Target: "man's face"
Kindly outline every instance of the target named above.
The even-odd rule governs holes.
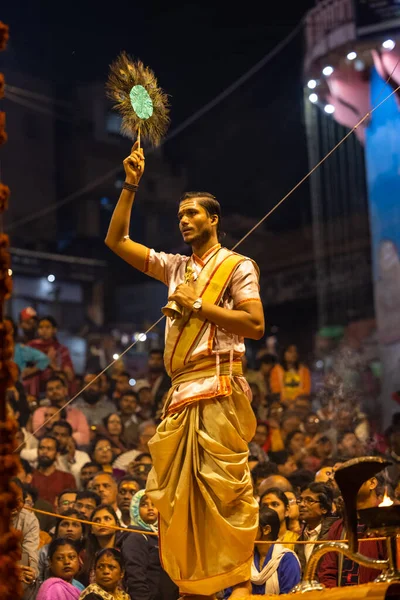
[[[184,242],[190,245],[206,243],[210,239],[218,221],[218,216],[211,217],[203,206],[199,203],[198,199],[188,199],[180,203],[178,214],[179,228],[181,232]]]
[[[279,474],[285,477],[289,477],[293,472],[297,470],[297,465],[295,461],[292,456],[289,456],[287,460],[284,464],[278,465],[278,470]]]
[[[131,388],[128,377],[124,375],[118,375],[116,379],[116,383],[115,387],[116,391],[120,393],[121,394],[126,392],[130,390]]]
[[[136,412],[137,406],[137,400],[135,396],[131,395],[126,395],[122,396],[119,402],[120,410],[122,415],[126,416],[130,416]]]
[[[82,394],[85,400],[91,404],[96,403],[99,399],[101,395],[100,383],[98,378],[95,382],[96,374],[87,374],[84,378],[84,386],[91,384]]]
[[[154,352],[149,355],[148,362],[148,370],[153,373],[157,373],[162,372],[164,371],[164,367],[163,354]]]
[[[147,406],[152,404],[152,398],[151,389],[148,387],[144,387],[138,392],[139,400],[139,404],[143,406]]]
[[[94,499],[92,498],[83,498],[76,501],[75,506],[76,510],[81,513],[84,517],[85,519],[90,520],[92,514],[96,507],[96,503]]]
[[[139,484],[134,481],[124,481],[120,483],[118,491],[117,500],[118,508],[122,511],[128,511],[130,508],[130,504],[133,496],[139,489]]]
[[[353,458],[357,457],[359,448],[359,444],[357,438],[354,433],[347,433],[343,438],[341,442],[338,446],[340,453],[349,458]]]
[[[60,425],[54,425],[52,428],[51,432],[52,434],[58,441],[61,453],[67,451],[67,445],[69,441],[70,437],[68,429]]]
[[[49,381],[46,386],[46,395],[48,399],[49,399],[53,406],[60,408],[64,406],[68,399],[68,390],[66,386],[59,381]]]
[[[114,479],[110,475],[106,474],[97,474],[93,479],[92,484],[92,488],[100,497],[103,504],[115,505],[117,498],[117,485]]]
[[[317,520],[322,521],[326,513],[326,509],[322,509],[319,501],[318,494],[312,492],[308,489],[307,489],[300,493],[299,503],[299,507],[300,519],[301,519],[308,523],[308,521],[313,522]]]
[[[39,338],[45,341],[51,340],[55,337],[57,330],[48,320],[44,319],[42,320],[41,320],[38,326],[38,334]]]
[[[87,489],[87,484],[91,481],[96,474],[99,473],[99,469],[95,466],[91,466],[89,467],[85,467],[81,469],[80,478],[83,489]]]
[[[44,438],[39,442],[38,451],[38,466],[44,468],[50,467],[56,461],[57,455],[57,449],[56,444],[54,440],[48,438]]]
[[[49,406],[44,408],[44,421],[46,422],[45,429],[49,431],[46,432],[49,433],[53,425],[56,421],[60,420],[60,415],[58,411],[59,410],[57,406]]]
[[[36,331],[37,325],[37,320],[35,317],[31,317],[31,318],[20,321],[20,326],[22,330],[24,333],[28,333]]]
[[[76,496],[77,496],[76,492],[70,492],[72,493],[67,493],[61,494],[58,499],[57,506],[57,512],[62,515],[71,508],[75,507]]]

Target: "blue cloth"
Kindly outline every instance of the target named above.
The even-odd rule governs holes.
[[[42,371],[46,369],[50,363],[50,361],[46,354],[32,347],[17,343],[14,348],[14,361],[18,366],[21,372],[22,371],[31,363],[40,370]]]
[[[74,579],[71,582],[71,584],[81,592],[85,589],[85,586],[80,582]]]

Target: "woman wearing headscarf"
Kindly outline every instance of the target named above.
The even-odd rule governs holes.
[[[179,591],[162,568],[160,562],[158,544],[158,511],[144,490],[140,490],[133,496],[130,509],[131,519],[131,525],[124,536],[121,545],[122,554],[125,566],[125,587],[130,597],[136,600],[176,600],[179,595]]]

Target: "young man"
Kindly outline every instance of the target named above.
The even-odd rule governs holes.
[[[37,489],[41,498],[54,505],[56,497],[60,495],[62,491],[67,488],[72,489],[76,489],[76,484],[75,479],[72,474],[61,471],[56,469],[56,463],[59,450],[59,445],[57,440],[52,436],[46,435],[40,440],[38,448],[38,467],[33,473],[32,482],[32,486]]]
[[[148,477],[147,492],[160,512],[160,543],[163,566],[183,594],[211,595],[227,587],[236,586],[233,597],[249,592],[249,585],[253,546],[257,531],[258,507],[253,495],[248,462],[248,444],[255,432],[256,420],[251,407],[251,391],[242,373],[241,358],[245,351],[244,338],[260,339],[264,333],[264,315],[259,295],[258,270],[250,259],[222,248],[218,241],[221,213],[219,204],[211,194],[200,192],[186,193],[178,207],[179,226],[183,239],[192,249],[191,257],[157,252],[129,239],[130,218],[134,196],[144,170],[144,152],[135,144],[130,155],[124,162],[126,181],[113,214],[105,242],[114,252],[134,267],[168,286],[170,302],[178,304],[183,315],[179,318],[168,318],[166,323],[165,366],[172,383],[164,408],[163,420],[149,445],[155,467]],[[224,539],[224,552],[218,553],[209,550]]]

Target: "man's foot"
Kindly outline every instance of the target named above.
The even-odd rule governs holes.
[[[247,597],[251,595],[251,586],[250,581],[246,581],[248,582],[243,582],[232,587],[232,593],[230,597],[230,599],[236,599],[243,598]]]

